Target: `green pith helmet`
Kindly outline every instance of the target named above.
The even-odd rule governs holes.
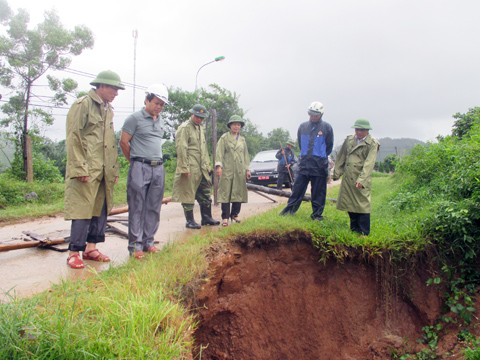
[[[124,86],[121,82],[119,75],[112,71],[108,70],[107,71],[103,71],[98,74],[96,78],[91,83],[90,81],[90,85],[94,86],[98,86],[100,84],[104,84],[114,86],[118,88],[119,89],[125,90]]]
[[[353,124],[352,128],[359,129],[368,130],[372,130],[372,129],[368,120],[363,118],[359,118],[361,119],[356,120],[354,126]]]
[[[234,115],[232,116],[231,116],[228,123],[227,124],[228,128],[229,126],[229,129],[231,124],[236,122],[240,123],[242,128],[245,124],[244,120],[239,116],[238,115]]]
[[[292,140],[288,140],[287,143],[287,145],[290,145],[294,147],[295,146],[295,142]]]
[[[206,118],[208,115],[207,110],[204,106],[200,104],[195,104],[189,111],[190,113],[194,115],[202,118]]]

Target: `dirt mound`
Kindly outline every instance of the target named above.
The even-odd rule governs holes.
[[[205,359],[391,359],[392,351],[405,346],[406,342],[413,344],[422,335],[422,326],[430,324],[439,313],[441,304],[438,294],[434,289],[425,287],[426,277],[416,272],[409,275],[402,286],[393,280],[393,286],[383,287],[384,277],[378,266],[351,259],[341,264],[334,261],[320,262],[320,255],[306,238],[298,240],[290,238],[282,241],[258,241],[251,238],[246,241],[242,240],[214,258],[210,265],[210,279],[199,292],[199,316],[200,324],[195,334],[196,346],[194,357]]]

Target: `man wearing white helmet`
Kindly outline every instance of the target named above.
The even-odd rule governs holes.
[[[329,164],[328,158],[333,148],[334,135],[333,130],[330,124],[322,120],[324,109],[323,103],[318,102],[313,102],[308,109],[310,120],[301,124],[298,129],[297,133],[300,150],[300,156],[296,173],[294,186],[286,207],[282,211],[279,215],[294,215],[302,202],[309,182],[311,183],[312,207],[312,211],[311,218],[316,221],[321,221],[326,199],[326,195]]]
[[[159,227],[160,215],[165,183],[165,171],[163,165],[162,142],[164,131],[164,120],[159,116],[165,104],[168,104],[168,90],[164,84],[153,84],[147,90],[143,109],[130,115],[126,119],[122,129],[120,144],[123,153],[130,163],[127,184],[127,199],[129,210],[128,225],[128,249],[131,255],[138,259],[145,258],[144,252],[158,253],[160,250],[154,246],[154,236]]]

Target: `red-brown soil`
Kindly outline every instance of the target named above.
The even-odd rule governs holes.
[[[418,268],[402,275],[402,281],[397,281],[395,269],[386,269],[382,262],[369,264],[362,260],[348,258],[342,263],[331,260],[320,262],[320,255],[306,235],[294,234],[288,238],[272,241],[251,238],[237,241],[231,244],[227,250],[218,252],[210,262],[209,279],[200,290],[198,311],[200,324],[195,334],[195,346],[194,357],[203,359],[325,359],[391,359],[393,351],[401,353],[407,348],[415,348],[417,339],[423,334],[422,326],[431,325],[440,313],[441,301],[438,290],[424,285],[429,276],[426,271]]]

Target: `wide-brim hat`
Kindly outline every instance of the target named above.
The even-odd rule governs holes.
[[[228,128],[229,126],[229,129],[231,124],[236,122],[240,123],[242,128],[245,124],[244,120],[238,115],[234,115],[232,116],[231,116],[227,124]]]
[[[95,79],[91,82],[90,81],[90,85],[94,86],[98,86],[100,84],[110,85],[122,90],[125,90],[125,86],[121,82],[121,80],[118,74],[112,71],[108,70],[99,73]]]
[[[368,120],[363,118],[359,118],[361,119],[356,120],[352,128],[366,130],[372,130],[372,129]]]
[[[202,105],[200,104],[196,104],[188,111],[192,114],[199,117],[204,118],[208,117],[208,113],[206,108]]]
[[[288,140],[287,143],[287,145],[290,145],[294,147],[295,146],[295,142],[292,140]]]

